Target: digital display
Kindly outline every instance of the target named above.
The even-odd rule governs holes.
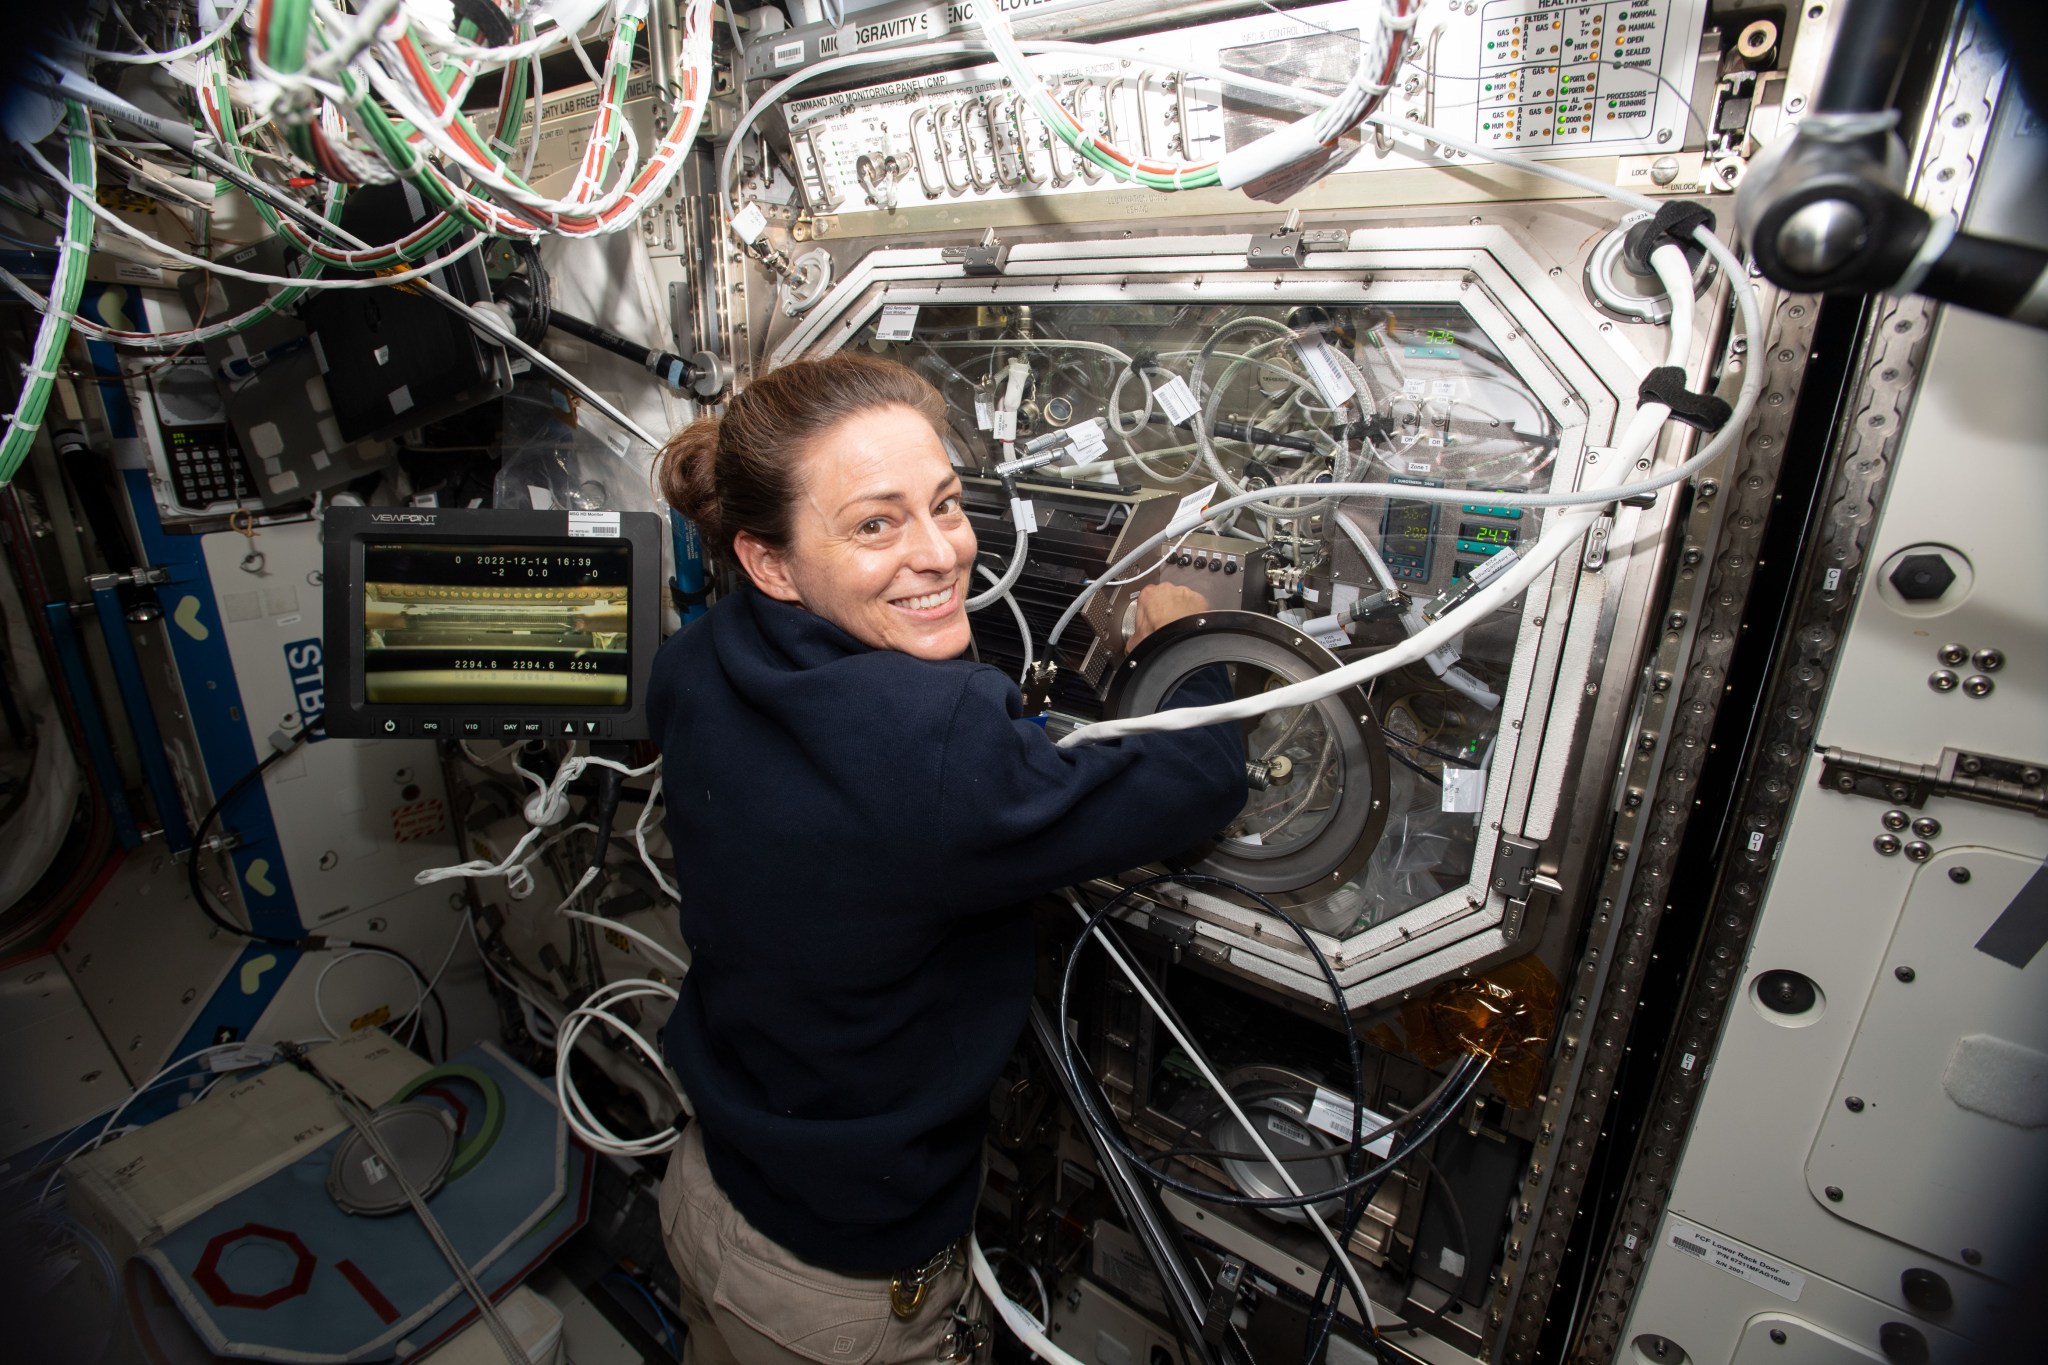
[[[1436,525],[1436,506],[1432,503],[1395,499],[1390,499],[1385,507],[1382,520],[1381,549],[1389,569],[1397,579],[1426,582],[1430,576],[1431,551]]]
[[[371,542],[363,545],[363,693],[367,703],[621,707],[630,703],[629,594],[633,554],[629,544],[597,543],[588,548],[554,544],[453,544]]]
[[[1467,522],[1461,522],[1458,532],[1458,539],[1505,546],[1517,544],[1519,527]]]

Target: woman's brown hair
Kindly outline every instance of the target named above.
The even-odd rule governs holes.
[[[724,414],[700,417],[670,439],[657,457],[657,479],[667,503],[696,523],[707,545],[732,563],[734,538],[743,531],[778,551],[788,546],[792,509],[801,489],[802,461],[812,441],[843,420],[874,409],[902,405],[918,411],[938,430],[944,430],[945,402],[930,384],[902,363],[859,352],[844,352],[825,357],[791,362],[758,377],[731,399]]]

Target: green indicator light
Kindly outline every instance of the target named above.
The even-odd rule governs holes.
[[[1482,130],[1490,130],[1490,123],[1482,123]]]
[[[1495,48],[1495,43],[1491,42],[1487,42],[1487,47],[1490,51]]]

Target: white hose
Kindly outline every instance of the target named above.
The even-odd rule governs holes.
[[[1631,491],[1646,491],[1683,481],[1719,457],[1739,437],[1762,386],[1761,366],[1747,366],[1731,417],[1698,454],[1664,473],[1630,481],[1624,477],[1649,450],[1670,411],[1660,403],[1645,403],[1637,409],[1602,469],[1596,469],[1587,486],[1573,493],[1529,494],[1489,493],[1489,500],[1517,505],[1565,508],[1523,559],[1432,626],[1378,655],[1250,698],[1204,707],[1178,708],[1141,717],[1099,722],[1078,728],[1060,740],[1062,747],[1106,741],[1127,735],[1194,728],[1308,704],[1423,658],[1523,591],[1566,552],[1597,519],[1602,507]],[[1753,341],[1763,335],[1760,305],[1739,261],[1704,227],[1694,235],[1736,283],[1745,336]],[[1652,253],[1652,264],[1673,300],[1673,321],[1690,322],[1692,277],[1682,252],[1669,243]],[[1285,488],[1254,491],[1174,522],[1133,550],[1104,577],[1112,577],[1165,537],[1185,531],[1185,521],[1208,520],[1250,503],[1299,493]],[[1320,492],[1339,497],[1370,495],[1454,502],[1468,495],[1463,490],[1391,485],[1320,485]],[[1093,584],[1072,602],[1048,638],[1051,645],[1092,594]],[[1684,334],[1674,329],[1671,353],[1682,363]]]
[[[1019,681],[1020,687],[1026,683],[1035,660],[1034,649],[1029,625],[1023,611],[1011,592],[1004,588],[998,593],[1012,613],[1022,642],[1023,661],[1020,670]],[[977,565],[977,571],[999,585],[1001,581],[993,571],[982,565]],[[998,588],[991,588],[990,593],[998,592]]]

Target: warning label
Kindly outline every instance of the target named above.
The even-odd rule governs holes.
[[[1681,1219],[1673,1218],[1669,1225],[1669,1242],[1676,1250],[1711,1263],[1726,1273],[1755,1284],[1788,1301],[1797,1302],[1804,1288],[1805,1274],[1762,1255],[1749,1247],[1720,1238],[1705,1229]]]

